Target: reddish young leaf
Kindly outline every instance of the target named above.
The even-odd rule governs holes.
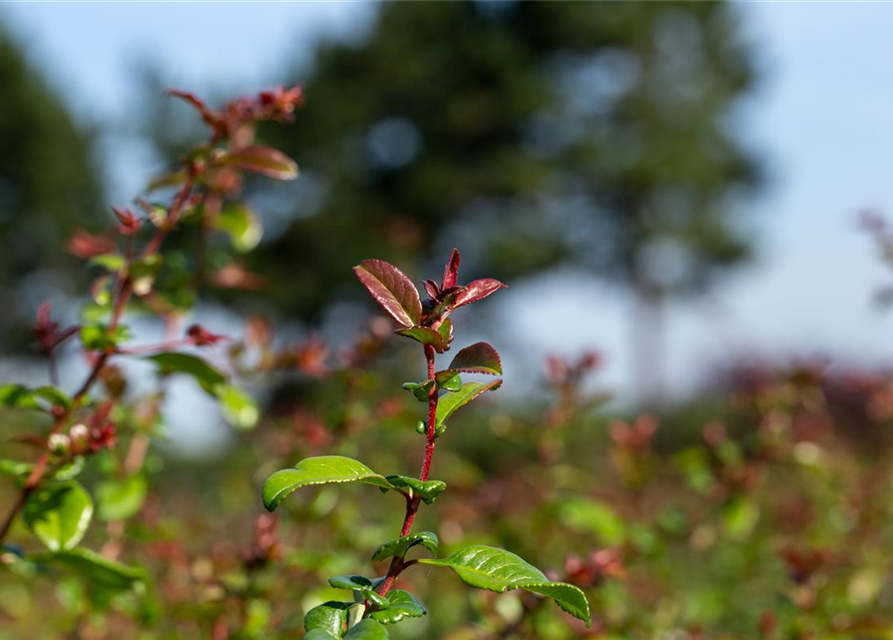
[[[112,211],[117,218],[120,224],[116,228],[119,233],[126,236],[132,236],[139,232],[141,224],[140,219],[129,209],[121,209],[116,207],[112,207]]]
[[[281,152],[273,148],[259,145],[252,145],[233,152],[230,157],[230,162],[235,166],[241,169],[261,174],[274,179],[287,180],[294,179],[298,174],[298,167],[293,160]]]
[[[502,368],[500,356],[493,346],[485,342],[478,342],[459,351],[453,359],[449,366],[449,370],[496,375],[502,374]]]
[[[442,280],[441,289],[446,290],[456,286],[458,275],[458,270],[460,263],[460,254],[458,250],[454,248],[451,253],[448,261],[445,266]]]
[[[429,279],[424,282],[424,287],[426,292],[432,300],[436,300],[440,295],[440,290],[438,284],[433,280]]]
[[[506,288],[508,287],[496,279],[483,279],[475,280],[464,287],[457,297],[453,308],[457,308],[485,298],[501,288]]]
[[[77,229],[69,239],[67,245],[68,252],[79,258],[87,259],[97,255],[113,252],[115,248],[115,244],[113,240],[107,237],[94,235],[82,229]]]
[[[371,259],[363,261],[353,269],[357,277],[383,309],[400,324],[406,327],[410,327],[420,324],[422,309],[421,301],[417,290],[410,279],[396,267],[384,261],[375,259]]]

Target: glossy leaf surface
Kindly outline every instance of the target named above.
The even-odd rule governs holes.
[[[401,270],[382,260],[371,259],[362,262],[353,269],[356,275],[379,305],[399,323],[405,327],[410,327],[420,324],[422,309],[421,301],[417,290],[410,279]]]
[[[443,335],[437,331],[427,327],[414,326],[406,329],[398,330],[395,333],[399,335],[413,339],[422,344],[432,346],[439,353],[443,353],[447,347],[444,343]]]
[[[391,475],[387,476],[388,482],[395,487],[410,489],[410,494],[420,496],[426,504],[432,504],[441,493],[446,490],[447,484],[442,481],[434,480],[422,481],[416,478],[399,475]]]
[[[466,583],[476,588],[502,592],[519,588],[552,598],[561,609],[589,624],[591,619],[588,601],[580,589],[568,584],[549,581],[541,571],[518,556],[505,550],[481,545],[474,545],[462,549],[445,559],[420,559],[419,562],[431,565],[449,567]]]
[[[504,284],[497,280],[488,278],[476,280],[464,286],[462,290],[457,297],[454,304],[454,309],[485,298],[501,288],[508,288]]]
[[[478,342],[462,349],[458,352],[449,365],[448,370],[465,372],[498,375],[502,375],[502,365],[500,356],[493,346],[485,342]]]
[[[424,531],[390,540],[384,543],[377,548],[372,557],[372,561],[380,561],[392,557],[404,557],[408,550],[415,546],[422,546],[430,551],[435,557],[438,553],[439,541],[437,537],[433,532]]]
[[[334,601],[329,601],[313,608],[305,615],[303,622],[306,631],[321,630],[339,638],[347,626],[348,614],[348,610],[352,604],[349,603]]]
[[[427,380],[420,383],[403,383],[402,388],[412,393],[419,401],[428,401],[430,396],[430,392],[435,386],[435,381],[431,380]]]
[[[382,476],[376,473],[357,460],[340,456],[320,456],[302,460],[294,468],[277,471],[266,480],[263,487],[263,498],[265,507],[271,511],[275,510],[282,500],[297,489],[305,486],[338,483],[361,482],[389,489],[393,486]]]
[[[437,373],[435,380],[438,388],[452,392],[460,391],[463,383],[458,371],[450,370],[445,370]]]
[[[375,591],[377,585],[371,580],[363,576],[356,575],[332,577],[328,582],[333,588],[351,590],[357,593],[364,599],[372,603],[378,608],[383,609],[388,607],[389,603],[386,597],[382,596]]]
[[[501,378],[487,383],[479,383],[475,382],[465,383],[460,390],[443,396],[439,400],[436,413],[436,421],[437,425],[444,425],[447,421],[457,410],[466,405],[485,392],[497,389],[502,383]]]
[[[91,521],[93,513],[93,503],[91,497],[81,485],[75,482],[68,482],[40,488],[28,498],[23,510],[23,516],[27,525],[46,547],[53,551],[61,551],[72,549],[81,541]]]
[[[370,614],[371,618],[383,624],[395,624],[409,618],[415,618],[424,616],[427,612],[418,600],[411,594],[405,591],[395,589],[388,592],[387,597],[390,604],[387,609],[379,610],[375,611]]]

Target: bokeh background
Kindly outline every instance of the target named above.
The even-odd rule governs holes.
[[[495,276],[511,286],[466,318],[466,340],[489,339],[505,354],[506,383],[483,423],[489,435],[454,452],[472,485],[489,450],[519,427],[499,412],[516,415],[556,390],[543,384],[548,355],[574,360],[584,350],[600,353],[597,383],[582,379],[580,393],[598,393],[601,424],[647,410],[679,428],[660,431],[668,451],[681,450],[704,425],[705,409],[755,371],[779,371],[805,361],[831,375],[858,369],[874,377],[890,367],[893,319],[880,302],[890,274],[858,220],[866,212],[882,214],[893,198],[890,170],[893,42],[889,37],[893,6],[885,4],[715,3],[69,3],[9,3],[0,8],[0,336],[6,355],[0,361],[0,379],[30,382],[43,371],[28,355],[29,325],[40,302],[50,298],[60,316],[74,321],[86,277],[61,247],[75,228],[99,229],[108,221],[108,204],[127,204],[179,149],[200,138],[200,125],[188,108],[163,96],[165,87],[185,88],[215,101],[275,84],[303,84],[307,98],[294,127],[263,131],[266,140],[297,158],[302,175],[288,185],[264,185],[249,196],[263,221],[264,238],[245,264],[268,280],[262,290],[219,295],[202,303],[195,313],[212,330],[238,333],[247,315],[262,313],[290,340],[319,334],[334,348],[353,343],[373,310],[349,268],[363,258],[380,257],[398,264],[416,280],[438,271],[453,245],[462,249],[464,276]],[[168,406],[166,456],[215,463],[239,443],[197,387],[174,384]],[[605,516],[567,506],[569,528],[615,544],[626,539]],[[755,629],[755,622],[721,601],[686,612],[715,622],[728,612],[733,629]],[[279,380],[257,393],[272,406],[309,392]],[[76,380],[85,365],[73,350],[62,364],[63,383]],[[159,329],[134,320],[145,336]],[[552,535],[540,521],[537,535]],[[398,370],[405,360],[382,363]]]

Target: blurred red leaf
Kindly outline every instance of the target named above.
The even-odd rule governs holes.
[[[285,180],[294,179],[298,174],[297,164],[285,154],[273,148],[259,145],[253,145],[231,152],[230,163],[238,168],[267,176],[274,179]]]

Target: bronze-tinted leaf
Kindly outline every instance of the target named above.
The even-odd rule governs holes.
[[[475,280],[465,286],[457,297],[453,308],[457,308],[485,298],[501,288],[506,288],[508,287],[496,279],[483,279]]]
[[[406,327],[411,327],[420,323],[422,312],[421,301],[417,290],[410,279],[396,267],[382,260],[370,259],[362,262],[353,269],[357,277],[383,309],[387,312],[400,324]]]
[[[261,174],[274,179],[285,180],[294,179],[298,174],[297,164],[289,157],[283,153],[273,148],[259,145],[252,145],[233,152],[230,156],[230,163],[234,166],[247,171]]]
[[[502,375],[502,366],[500,357],[496,349],[486,342],[478,342],[460,350],[453,359],[449,366],[449,370],[465,372],[498,375]]]

